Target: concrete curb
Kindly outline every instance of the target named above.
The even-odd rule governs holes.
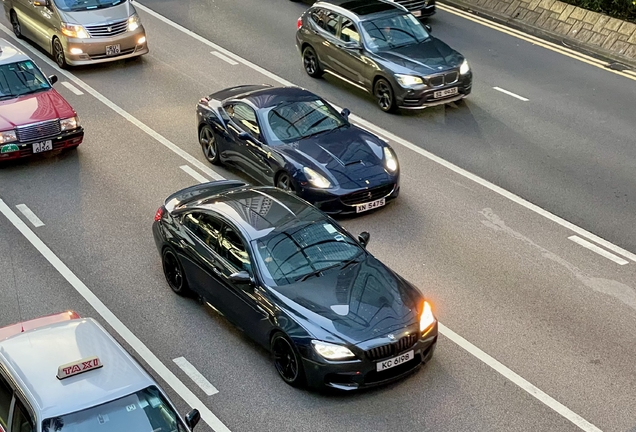
[[[636,71],[636,57],[627,56],[591,43],[583,42],[572,37],[557,32],[536,24],[530,24],[514,17],[520,15],[520,0],[501,0],[493,2],[486,0],[486,4],[480,4],[485,0],[443,0],[443,4],[451,6],[483,16],[497,22],[564,46],[569,48],[573,48],[591,56],[607,62],[609,67],[616,69],[630,69]],[[616,19],[592,12],[586,12],[606,18],[601,23],[601,28],[604,32],[609,34],[610,30],[604,30],[602,24],[616,23],[626,23],[630,26],[634,24]],[[499,11],[487,5],[492,4],[510,6],[507,8],[498,7]],[[632,45],[630,41],[630,52],[636,52],[636,39]],[[636,33],[635,31],[629,40],[635,39]],[[569,7],[574,9],[573,6],[558,2]],[[549,24],[554,28],[554,23]],[[532,0],[538,4],[538,0]],[[547,19],[541,22],[546,23]]]

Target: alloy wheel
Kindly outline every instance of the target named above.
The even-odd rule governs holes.
[[[53,43],[53,50],[54,58],[57,64],[60,68],[66,68],[67,64],[65,59],[64,50],[61,42],[58,38],[54,38]]]
[[[171,289],[177,294],[182,295],[187,292],[187,285],[183,273],[181,265],[173,252],[167,249],[163,254],[163,268],[166,279]]]
[[[289,341],[283,335],[278,335],[274,337],[272,345],[272,350],[275,366],[282,379],[289,384],[294,384],[298,383],[300,376],[300,367],[298,358]]]
[[[320,66],[319,61],[315,52],[312,47],[307,47],[303,52],[303,65],[306,72],[309,76],[316,78],[322,76],[322,70]]]
[[[15,12],[12,11],[10,16],[11,20],[12,27],[14,34],[18,39],[22,39],[21,27],[17,16]]]
[[[281,173],[278,177],[276,183],[276,187],[277,187],[286,191],[290,192],[294,192],[294,191],[290,176],[286,173]]]
[[[210,127],[204,126],[201,130],[199,138],[200,144],[202,148],[204,155],[209,162],[216,165],[219,161],[218,149],[214,133]]]
[[[380,79],[376,84],[374,93],[378,104],[381,109],[386,112],[391,112],[395,110],[395,104],[393,96],[393,91],[389,83],[383,79]]]

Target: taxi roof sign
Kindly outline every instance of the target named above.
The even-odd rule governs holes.
[[[58,367],[57,378],[61,380],[81,373],[96,369],[101,368],[103,365],[100,360],[97,356],[92,356],[62,365]]]

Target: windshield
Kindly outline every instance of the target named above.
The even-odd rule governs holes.
[[[383,50],[420,43],[430,37],[423,25],[410,13],[408,14],[398,15],[367,21],[362,23],[363,34],[370,50]]]
[[[55,4],[57,8],[63,11],[75,11],[90,10],[108,8],[120,4],[125,3],[126,0],[54,0]]]
[[[179,419],[177,415],[156,387],[152,386],[125,397],[77,412],[44,420],[42,426],[43,432],[119,432],[124,431],[147,432],[159,431],[164,432],[187,432],[186,428]]]
[[[270,143],[274,145],[279,142],[288,143],[304,138],[333,130],[343,126],[347,124],[344,118],[331,106],[319,99],[313,100],[286,102],[278,105],[265,111],[266,120],[266,134]]]
[[[339,268],[345,265],[349,261],[361,256],[364,251],[349,235],[342,231],[327,220],[324,220],[294,227],[285,231],[274,231],[264,238],[255,241],[256,245],[256,257],[260,264],[261,273],[269,286],[282,286],[301,280],[321,269]]]
[[[48,81],[37,66],[32,61],[28,60],[15,63],[0,65],[0,99],[9,99],[28,94],[50,89],[51,87]]]

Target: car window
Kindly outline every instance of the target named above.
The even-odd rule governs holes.
[[[341,28],[340,38],[343,42],[348,43],[354,42],[360,44],[360,36],[353,22],[349,19],[343,17]]]
[[[219,251],[220,255],[236,268],[237,271],[245,270],[252,274],[252,272],[249,255],[241,236],[231,227],[226,225],[223,231],[223,234],[220,240],[220,244]]]
[[[13,395],[13,391],[12,389],[2,375],[0,375],[0,424],[6,431],[8,423],[10,407]]]
[[[46,90],[51,88],[50,84],[41,71],[31,60],[24,61],[0,65],[0,100],[5,99],[10,99],[19,96]]]
[[[306,100],[286,102],[280,104],[265,111],[265,115],[267,119],[265,131],[270,145],[275,145],[279,143],[288,143],[342,127],[348,123],[333,107],[320,99],[314,100]]]
[[[17,398],[16,401],[13,414],[11,432],[33,432],[34,428],[34,424],[28,412],[21,402]]]
[[[334,12],[329,11],[325,11],[324,16],[324,23],[325,23],[323,28],[329,33],[336,37],[337,34],[338,27],[338,23],[340,15]]]
[[[362,23],[362,31],[367,45],[370,50],[380,50],[415,44],[419,43],[429,38],[429,35],[421,23],[411,13],[407,13],[366,21]]]
[[[311,20],[322,29],[326,30],[326,24],[324,18],[325,11],[324,10],[319,8],[312,9],[309,15]]]
[[[216,251],[222,226],[222,222],[210,215],[197,212],[187,214],[184,218],[183,223],[187,227],[202,241]]]
[[[267,284],[280,286],[290,284],[317,270],[338,266],[347,261],[353,259],[365,251],[348,235],[327,220],[317,222],[294,227],[279,231],[275,231],[256,241],[256,258],[262,265],[262,273]]]
[[[125,3],[127,0],[53,0],[58,9],[65,11],[74,11],[91,10],[107,8],[121,4]]]
[[[236,103],[226,107],[226,111],[235,124],[243,130],[251,135],[256,139],[258,139],[260,134],[260,128],[257,120],[255,111],[247,105],[242,103]]]

